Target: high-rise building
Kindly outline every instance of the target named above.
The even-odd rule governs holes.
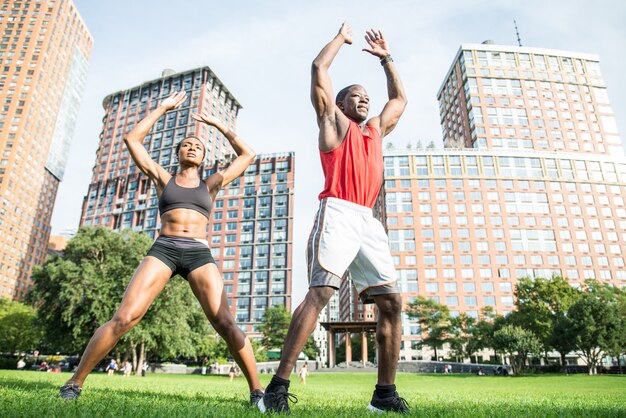
[[[113,229],[132,228],[156,238],[160,227],[157,193],[147,177],[138,170],[123,142],[123,136],[172,92],[184,89],[188,95],[186,102],[179,108],[169,112],[160,118],[145,139],[144,145],[154,160],[169,171],[176,172],[178,165],[174,145],[187,136],[195,135],[203,139],[207,147],[207,162],[201,171],[204,179],[228,162],[234,155],[230,144],[218,130],[193,120],[189,114],[207,112],[220,118],[230,129],[235,130],[236,118],[241,106],[208,66],[178,73],[167,69],[160,78],[108,95],[103,102],[105,114],[90,185],[84,200],[80,224],[106,227]],[[247,332],[254,332],[267,307],[278,304],[291,308],[291,262],[292,241],[294,153],[259,155],[242,176],[234,181],[218,194],[207,230],[207,236],[214,256],[222,273],[232,312],[240,326]]]
[[[600,68],[598,57],[594,55],[534,48],[485,44],[462,44],[438,93],[439,104],[444,146],[451,147],[548,151],[625,156]]]
[[[45,260],[50,232],[50,220],[59,184],[62,180],[87,73],[87,61],[93,47],[93,39],[72,1],[4,1],[0,7],[0,28],[2,32],[0,43],[0,104],[0,149],[2,153],[0,160],[0,298],[21,299],[31,286],[31,268]]]
[[[452,313],[477,317],[484,307],[492,307],[500,314],[513,310],[515,283],[520,278],[562,276],[577,288],[588,278],[622,287],[626,286],[626,160],[596,55],[488,44],[461,46],[438,94],[445,150],[389,151],[385,155],[386,218],[391,249],[405,303],[421,294],[448,306]],[[403,339],[401,359],[431,359],[432,351],[418,348],[421,333],[418,324],[403,314]]]
[[[293,225],[293,196],[295,156],[293,152],[275,154],[260,154],[253,165],[244,172],[239,185],[234,181],[216,201],[216,205],[223,201],[223,216],[215,207],[209,227],[211,247],[222,271],[227,295],[233,302],[229,304],[237,322],[244,331],[252,333],[261,331],[256,328],[262,322],[266,309],[271,306],[282,305],[291,312]]]

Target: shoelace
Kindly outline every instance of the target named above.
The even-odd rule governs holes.
[[[70,391],[74,393],[80,393],[82,389],[77,385],[74,383],[67,383],[61,387],[61,391],[65,393],[66,392]]]
[[[278,393],[277,397],[285,398],[287,401],[291,401],[294,405],[295,404],[298,402],[297,396],[295,394],[287,392],[279,394]]]
[[[296,395],[291,393],[287,393],[286,395],[288,400],[295,404],[298,402],[298,399]]]
[[[407,401],[403,398],[399,396],[396,396],[393,403],[393,405],[399,408],[400,406],[401,405],[408,409],[409,407],[409,405]]]

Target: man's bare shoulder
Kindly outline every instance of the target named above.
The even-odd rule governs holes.
[[[381,129],[380,124],[380,116],[375,116],[377,117],[373,117],[366,122],[366,126],[370,127],[375,129],[378,134],[382,137]]]

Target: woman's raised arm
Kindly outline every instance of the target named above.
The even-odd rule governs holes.
[[[256,155],[253,149],[246,144],[238,135],[231,130],[218,119],[206,113],[198,114],[193,113],[191,117],[198,121],[202,122],[215,127],[226,137],[238,157],[222,172],[219,172],[207,179],[207,183],[213,197],[218,193],[221,188],[227,185],[242,174],[246,169],[253,162]]]
[[[169,173],[150,157],[143,144],[144,139],[152,127],[160,117],[170,110],[180,107],[186,99],[186,91],[175,92],[160,103],[157,109],[156,109],[143,119],[129,132],[125,135],[124,141],[134,162],[142,172],[155,182],[158,189],[164,185],[169,179]]]

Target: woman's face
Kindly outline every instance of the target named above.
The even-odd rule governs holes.
[[[203,162],[205,154],[205,148],[203,143],[198,139],[193,137],[182,139],[180,146],[178,154],[179,162],[183,162],[194,163],[199,165]]]

